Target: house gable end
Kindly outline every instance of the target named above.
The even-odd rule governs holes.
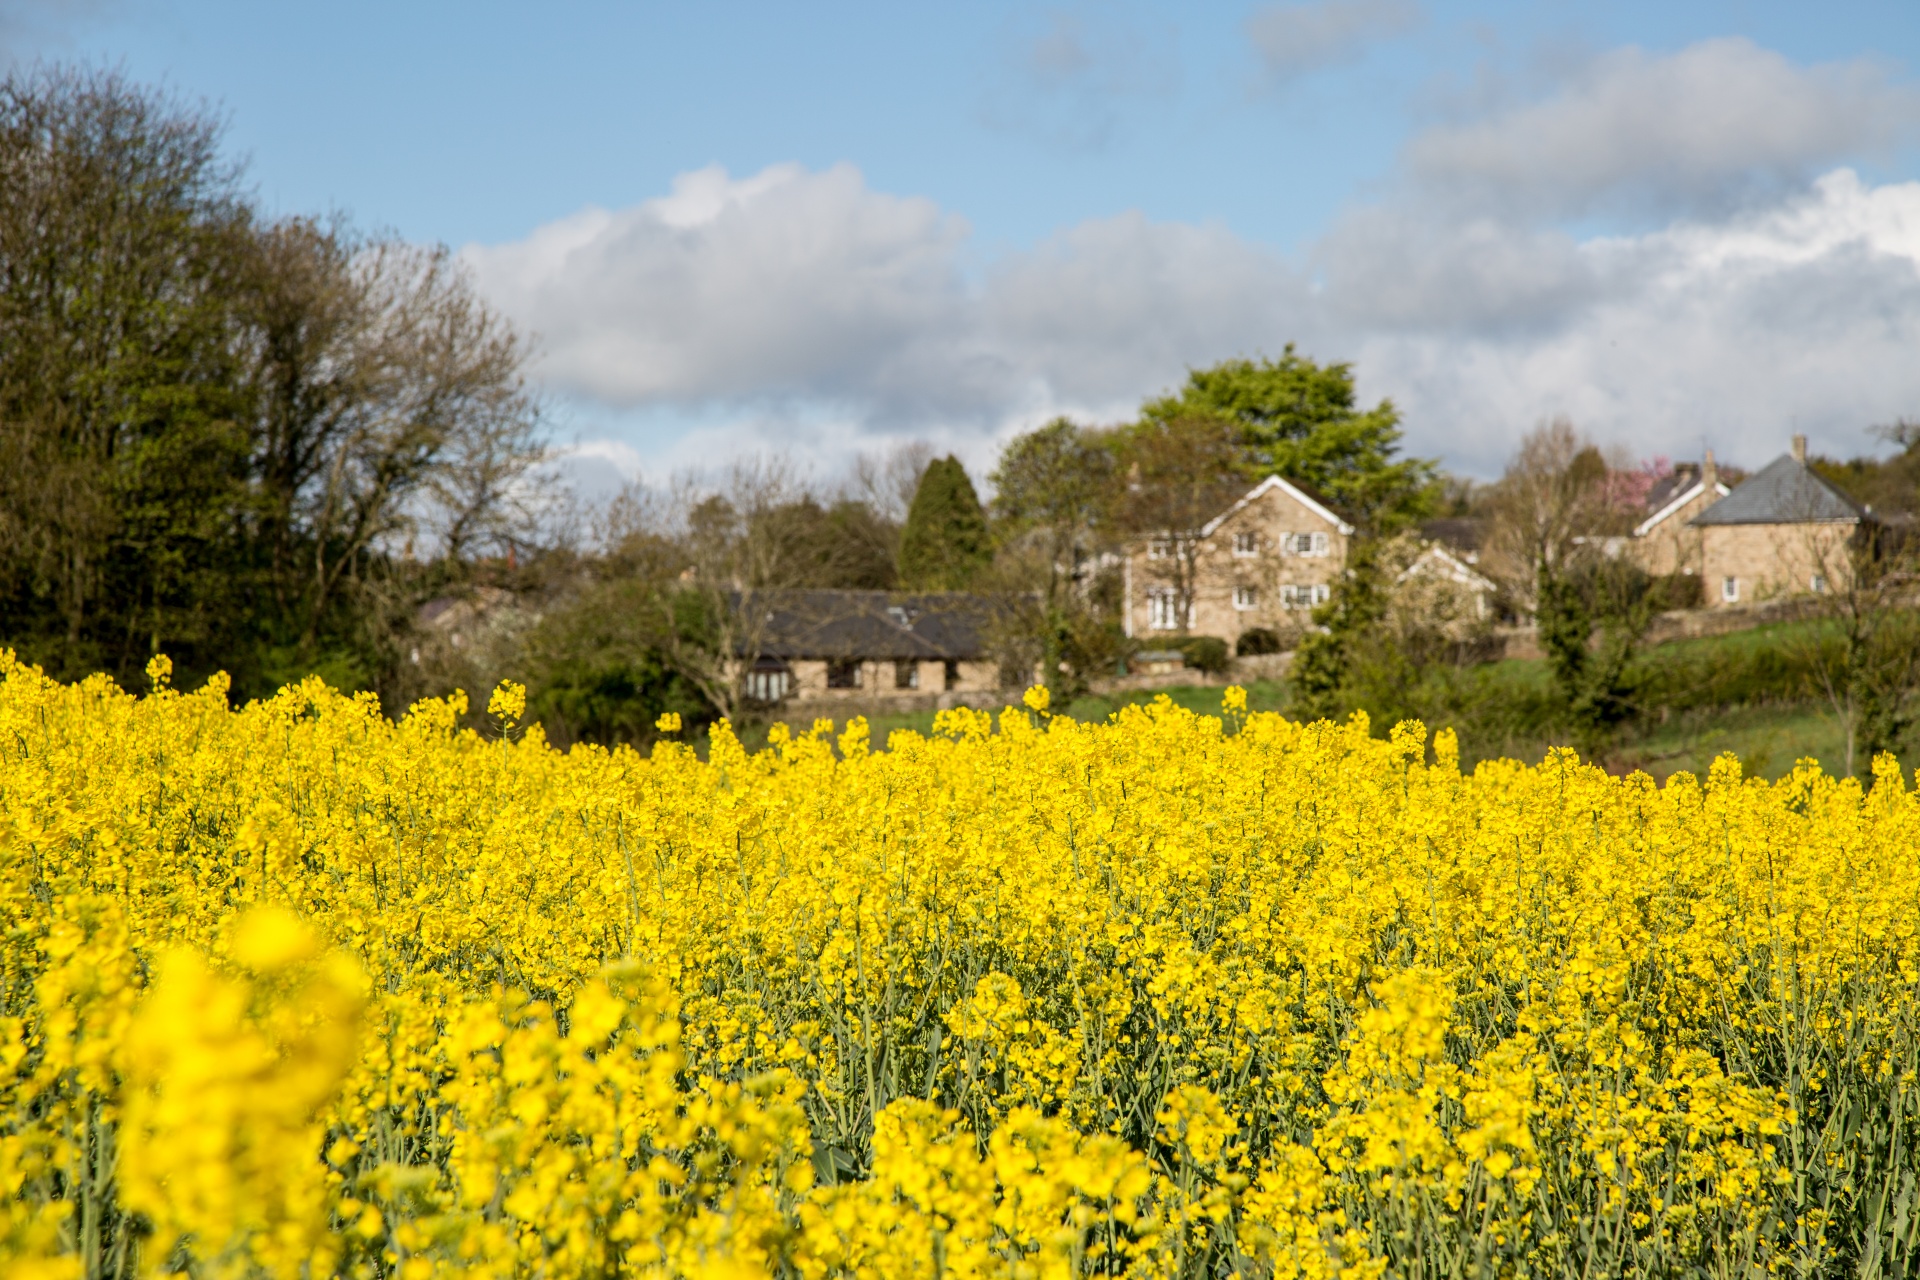
[[[1200,530],[1201,538],[1209,538],[1235,515],[1257,502],[1272,495],[1287,498],[1307,511],[1333,525],[1342,536],[1351,536],[1355,528],[1309,494],[1278,476],[1270,476],[1258,484],[1226,511],[1217,516]]]
[[[1704,492],[1704,485],[1697,481],[1634,529],[1633,537],[1645,537],[1660,524],[1684,509]],[[1723,483],[1715,482],[1716,500],[1729,496],[1731,490]]]

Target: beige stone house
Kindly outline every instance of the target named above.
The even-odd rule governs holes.
[[[749,700],[774,705],[791,700],[928,701],[926,695],[988,693],[1000,688],[1000,665],[989,653],[995,605],[985,598],[961,593],[900,594],[881,591],[811,589],[754,593],[750,606],[744,597],[735,597],[734,608],[755,610],[751,625],[742,624],[738,641],[744,649],[741,676]]]
[[[1790,453],[1775,460],[1690,520],[1700,534],[1700,562],[1707,608],[1717,608],[1757,602],[1789,595],[1844,589],[1850,577],[1849,543],[1866,515],[1858,505],[1807,465],[1805,436],[1795,435]]]
[[[1268,477],[1186,540],[1154,537],[1136,543],[1125,551],[1123,624],[1126,635],[1145,641],[1182,632],[1220,637],[1232,644],[1249,629],[1294,630],[1306,625],[1311,608],[1326,600],[1346,564],[1354,527],[1310,491],[1279,477]]]
[[[1663,576],[1683,573],[1696,575],[1701,569],[1702,528],[1692,523],[1694,518],[1730,494],[1731,489],[1720,480],[1713,454],[1709,449],[1699,467],[1682,463],[1649,497],[1650,514],[1633,531],[1630,548],[1636,562],[1649,574]]]
[[[1395,577],[1394,605],[1416,613],[1447,630],[1462,631],[1492,623],[1497,585],[1477,570],[1468,558],[1451,548],[1436,542],[1424,545]]]

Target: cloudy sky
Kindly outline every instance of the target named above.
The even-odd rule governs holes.
[[[1333,0],[1272,4],[444,4],[70,3],[0,0],[0,58],[101,60],[221,105],[263,200],[275,210],[344,210],[360,223],[459,246],[488,295],[538,336],[541,378],[584,480],[710,465],[740,451],[774,451],[829,477],[855,452],[922,437],[989,467],[999,440],[1059,412],[1113,422],[1199,364],[1284,349],[1353,363],[1363,394],[1400,405],[1411,448],[1469,474],[1494,475],[1519,434],[1555,413],[1638,453],[1765,463],[1797,429],[1834,454],[1871,448],[1870,425],[1920,416],[1920,9],[1914,2],[1565,4],[1445,0]]]

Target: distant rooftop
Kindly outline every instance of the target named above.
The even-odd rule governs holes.
[[[1782,455],[1691,521],[1693,525],[1777,524],[1860,521],[1864,512],[1841,491],[1791,455]]]
[[[1660,512],[1671,502],[1700,482],[1701,476],[1701,464],[1694,462],[1677,462],[1670,473],[1656,481],[1649,490],[1645,503],[1645,510],[1650,514]]]
[[[1440,517],[1423,521],[1419,527],[1420,534],[1431,541],[1439,542],[1456,551],[1470,554],[1479,551],[1485,532],[1485,521],[1468,517]]]
[[[736,609],[750,605],[765,610],[757,637],[760,655],[776,658],[881,659],[977,659],[986,655],[999,606],[993,599],[961,593],[905,594],[863,590],[795,589],[732,595]]]

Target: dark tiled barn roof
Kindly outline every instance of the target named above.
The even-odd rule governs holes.
[[[1835,487],[1790,455],[1783,455],[1689,522],[1694,525],[1782,524],[1861,520],[1863,512]]]
[[[810,589],[759,592],[734,596],[736,607],[765,610],[760,627],[743,627],[742,643],[751,644],[758,630],[758,656],[786,659],[978,659],[986,656],[991,629],[1000,606],[989,598],[961,593],[901,594],[879,591]]]

